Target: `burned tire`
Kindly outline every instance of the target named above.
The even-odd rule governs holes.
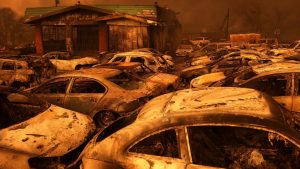
[[[165,93],[169,93],[175,91],[174,87],[172,86],[168,86],[165,92]]]
[[[111,111],[107,110],[106,111],[102,111],[98,113],[94,116],[94,121],[95,121],[97,126],[100,127],[104,127],[108,125],[117,119],[117,115]]]

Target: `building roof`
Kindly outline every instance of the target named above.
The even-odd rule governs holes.
[[[70,6],[66,7],[55,10],[49,11],[45,13],[37,14],[39,15],[29,16],[25,18],[25,23],[30,23],[43,19],[53,16],[61,14],[78,9],[88,10],[91,11],[95,12],[100,13],[112,14],[116,12],[109,10],[101,8],[99,8],[92,6],[83,5],[77,4],[78,5]],[[26,9],[25,14],[27,10],[28,9]]]
[[[135,15],[140,17],[151,18],[157,18],[157,9],[155,5],[91,5],[90,7],[112,11],[120,13],[125,13],[131,15]],[[30,8],[26,8],[25,14],[25,18],[34,17],[35,17],[46,14],[52,12],[59,11],[69,7],[71,6],[59,6],[57,7],[42,7]],[[85,5],[79,5],[82,6],[87,6]]]

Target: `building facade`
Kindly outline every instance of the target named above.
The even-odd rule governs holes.
[[[152,48],[163,51],[167,50],[172,51],[180,41],[180,36],[181,26],[177,18],[176,13],[171,10],[155,5],[100,5],[90,6],[79,4],[67,7],[53,7],[27,8],[25,14],[25,23],[33,26],[35,30],[35,42],[37,54],[43,54],[52,51],[68,51],[75,55],[84,53],[95,54],[107,51],[113,52],[120,51],[129,51],[138,48]]]

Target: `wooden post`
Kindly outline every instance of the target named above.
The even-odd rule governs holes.
[[[99,25],[99,53],[102,52],[108,51],[108,27],[106,23],[104,22],[100,22]]]
[[[65,30],[66,28],[66,49],[72,56],[73,52],[73,48],[72,39],[72,34],[71,36],[72,32],[72,26],[70,25],[66,25]]]
[[[35,37],[35,41],[36,51],[37,55],[42,55],[44,51],[43,50],[42,32],[42,26],[40,25],[35,25],[35,32],[36,36]]]

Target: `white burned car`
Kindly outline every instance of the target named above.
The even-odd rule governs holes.
[[[298,132],[290,127],[286,122],[288,115],[286,110],[280,107],[272,98],[252,89],[236,88],[210,88],[202,90],[184,90],[160,96],[148,102],[139,113],[119,120],[109,126],[95,136],[82,153],[81,166],[82,169],[109,169],[163,169],[187,169],[222,168],[300,168],[300,137]]]
[[[172,57],[172,56],[165,54],[163,54],[156,50],[151,48],[141,48],[137,49],[131,51],[133,52],[146,52],[151,53],[157,56],[158,59],[162,61],[165,60],[170,66],[174,66],[174,61]]]
[[[95,130],[95,126],[91,118],[85,115],[50,104],[40,100],[26,93],[21,93],[7,87],[0,86],[0,160],[0,168],[11,169],[18,169],[41,168],[49,167],[46,162],[50,160],[51,162],[59,164],[64,158],[68,158],[68,153],[75,151],[82,144],[87,140]],[[60,164],[61,167],[64,164]]]
[[[97,64],[99,63],[98,59],[90,57],[76,58],[71,58],[70,54],[67,52],[49,52],[42,56],[42,58],[48,58],[52,64],[53,64],[57,71],[64,71],[77,70],[83,67],[92,65]]]
[[[165,59],[160,56],[156,56],[152,53],[146,52],[122,52],[124,53],[119,53],[115,55],[114,55],[112,59],[108,61],[108,63],[117,62],[138,62],[143,64],[156,72],[169,72],[171,69],[171,67]]]

